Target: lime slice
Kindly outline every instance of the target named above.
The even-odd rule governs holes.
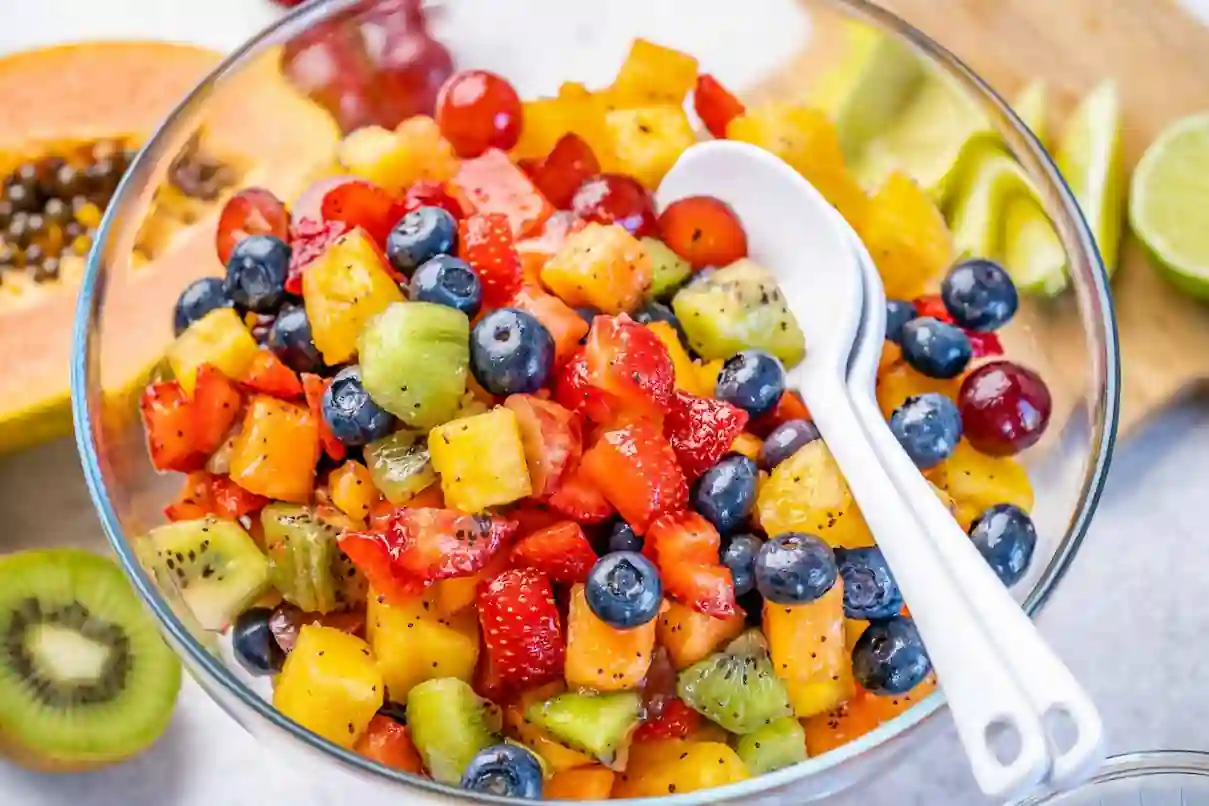
[[[1066,252],[1049,218],[1035,198],[1027,195],[1010,199],[1003,213],[1003,238],[1001,261],[1013,279],[1021,293],[1045,297],[1056,296],[1068,286],[1068,278]]]
[[[1121,105],[1115,86],[1110,80],[1095,87],[1074,110],[1058,143],[1056,157],[1057,165],[1072,190],[1095,239],[1107,272],[1111,276],[1117,264],[1124,199],[1124,168],[1121,129]]]
[[[1048,86],[1043,80],[1034,80],[1023,89],[1011,105],[1014,112],[1031,131],[1043,147],[1049,148],[1048,106]]]
[[[1204,210],[1209,209],[1209,113],[1178,120],[1162,132],[1144,153],[1134,172],[1129,199],[1130,226],[1151,253],[1157,264],[1180,289],[1195,297],[1209,299],[1209,228],[1205,224]]]

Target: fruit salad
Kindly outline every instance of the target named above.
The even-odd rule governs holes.
[[[726,785],[832,751],[907,710],[937,686],[926,652],[890,570],[797,390],[786,388],[786,374],[810,349],[770,270],[725,202],[700,195],[655,210],[650,193],[683,150],[703,136],[741,139],[768,148],[816,184],[862,236],[894,293],[877,395],[895,435],[1005,584],[1021,580],[1036,546],[1029,477],[1014,457],[1041,438],[1052,406],[1042,378],[1005,357],[996,333],[1017,312],[1017,291],[1001,266],[983,259],[955,260],[944,222],[923,191],[899,174],[869,195],[847,173],[831,123],[810,108],[780,103],[747,107],[686,54],[639,39],[609,88],[564,84],[557,97],[521,100],[505,78],[475,69],[453,73],[438,94],[434,114],[352,131],[339,146],[336,168],[292,201],[249,187],[228,201],[215,240],[225,272],[182,290],[166,372],[141,398],[151,460],[157,469],[187,474],[163,524],[138,540],[150,572],[178,592],[203,628],[229,632],[235,656],[249,674],[271,677],[273,705],[305,729],[394,769],[472,790],[525,798],[594,799],[658,796]]]

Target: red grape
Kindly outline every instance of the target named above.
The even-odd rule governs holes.
[[[1010,361],[999,360],[987,363],[970,372],[963,381],[958,398],[964,435],[971,445],[982,453],[994,456],[1007,456],[1019,453],[1037,442],[1048,425],[1052,410],[1052,399],[1047,387],[1039,375]]]
[[[508,150],[517,144],[521,129],[522,104],[516,90],[503,78],[491,72],[480,70],[467,70],[454,75],[446,81],[437,98],[435,117],[444,137],[450,141],[458,155],[464,158],[477,157],[489,148]]]
[[[656,219],[653,202],[647,190],[636,180],[629,176],[619,174],[603,173],[588,179],[577,189],[571,201],[571,209],[583,220],[605,224],[617,223],[636,237],[651,235],[656,231]]]
[[[719,199],[711,196],[694,196],[678,200],[667,207],[658,219],[660,236],[670,248],[691,264],[695,270],[710,266],[725,266],[747,255],[747,239],[742,225],[731,208]]]
[[[262,188],[253,187],[243,189],[230,198],[224,206],[217,224],[216,247],[219,259],[225,266],[235,245],[249,235],[268,234],[283,239],[287,238],[289,219],[283,204],[272,192]]]

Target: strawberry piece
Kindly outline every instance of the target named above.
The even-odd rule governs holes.
[[[303,373],[301,379],[307,403],[314,418],[318,425],[320,443],[325,453],[334,461],[341,461],[346,457],[347,451],[346,447],[335,437],[322,413],[322,399],[327,388],[331,381],[320,376],[308,373]]]
[[[727,127],[731,120],[745,113],[746,109],[743,103],[710,74],[702,73],[698,77],[693,100],[695,112],[715,138],[725,138]]]
[[[615,316],[597,316],[592,324],[585,347],[586,381],[603,390],[619,401],[622,408],[630,409],[642,415],[658,419],[667,411],[674,387],[674,367],[667,348],[654,332],[623,314]]]
[[[918,317],[930,317],[946,323],[953,324],[954,320],[946,308],[942,299],[939,295],[925,295],[913,300],[916,308]]]
[[[140,410],[148,440],[150,454],[153,466],[160,471],[174,470],[184,472],[200,469],[206,462],[206,454],[199,449],[197,426],[192,408],[186,394],[177,380],[152,383],[143,392],[140,399]]]
[[[554,511],[545,503],[537,503],[526,501],[510,509],[506,513],[507,517],[518,522],[517,535],[522,538],[530,534],[562,522],[567,518]]]
[[[483,305],[485,310],[504,306],[523,286],[523,272],[507,217],[498,213],[471,215],[459,223],[459,254],[475,271],[483,285]]]
[[[973,358],[979,358],[999,356],[1005,353],[997,334],[990,332],[980,332],[963,329],[971,343]],[[949,324],[956,323],[939,295],[926,295],[913,300],[919,317],[930,317]]]
[[[620,402],[610,394],[588,382],[588,369],[586,351],[581,349],[568,362],[559,373],[555,386],[554,399],[562,405],[585,416],[588,420],[599,423],[604,423],[613,421]]]
[[[339,547],[362,573],[374,591],[388,602],[402,604],[422,593],[429,583],[408,574],[397,566],[393,559],[398,548],[383,532],[347,532],[339,538]]]
[[[579,524],[571,521],[564,521],[537,531],[519,541],[512,550],[511,557],[514,566],[534,568],[544,573],[554,582],[565,584],[584,583],[598,558]]]
[[[750,423],[749,430],[761,438],[765,438],[778,426],[791,420],[801,419],[812,420],[811,415],[800,395],[796,390],[787,390],[781,397],[773,410],[762,415]]]
[[[665,703],[661,714],[649,718],[634,733],[631,741],[636,743],[664,739],[684,739],[700,727],[701,715],[677,697],[669,700]]]
[[[480,215],[500,215],[507,221],[510,236],[519,239],[539,232],[547,219],[554,213],[555,209],[524,172],[506,153],[497,149],[489,149],[480,156],[462,162],[451,184],[466,200],[470,211]]]
[[[258,512],[270,503],[270,499],[266,497],[246,490],[226,476],[213,476],[211,483],[211,489],[216,515],[230,519],[235,519]]]
[[[642,535],[654,519],[666,513],[679,511],[686,506],[688,494],[687,483],[673,450],[656,425],[644,420],[637,420],[626,425],[603,432],[594,446],[585,452],[581,464],[582,474],[616,509],[637,534]]]
[[[307,265],[319,257],[344,234],[353,228],[341,221],[321,221],[304,217],[292,228],[290,242],[291,254],[285,289],[289,293],[296,296],[302,296],[302,274]]]
[[[237,386],[218,369],[207,363],[198,368],[192,400],[190,404],[196,450],[208,455],[217,450],[223,443],[240,414],[242,397]]]
[[[218,476],[203,470],[189,473],[183,486],[176,499],[164,509],[165,516],[171,521],[190,520],[212,515],[233,520],[262,510],[271,500],[245,490],[225,476]]]
[[[494,516],[464,514],[458,510],[404,507],[397,510],[385,534],[385,540],[391,551],[392,564],[403,574],[428,582],[446,578],[469,575],[483,568],[503,545],[515,534],[518,523]]]
[[[387,767],[416,775],[423,774],[423,764],[418,751],[411,738],[407,727],[384,715],[378,714],[371,719],[366,730],[358,739],[353,749],[357,753]]]
[[[730,206],[716,197],[702,195],[683,198],[672,203],[659,215],[658,222],[660,236],[667,246],[690,263],[695,271],[710,266],[726,266],[746,256],[748,251],[747,237],[741,222]]]
[[[234,194],[224,205],[216,227],[216,250],[220,261],[225,267],[236,244],[251,235],[268,234],[283,239],[287,237],[289,217],[283,204],[271,191],[257,187],[248,187]]]
[[[508,305],[532,314],[549,332],[555,344],[555,365],[561,365],[570,360],[580,348],[580,342],[589,330],[589,326],[580,315],[557,296],[545,292],[540,285],[526,283]]]
[[[465,217],[466,213],[460,201],[450,192],[445,183],[434,180],[419,180],[408,187],[403,196],[402,203],[402,209],[405,214],[425,206],[439,207],[450,213],[458,221]]]
[[[558,514],[584,524],[593,524],[600,523],[610,518],[615,512],[614,507],[583,473],[581,467],[570,474],[548,500],[549,508]]]
[[[995,357],[1004,355],[1004,350],[997,334],[993,332],[982,332],[966,330],[966,334],[971,344],[973,358]]]
[[[559,680],[563,675],[565,644],[560,627],[560,619],[549,577],[535,568],[508,569],[481,587],[476,600],[484,646],[500,688],[507,690],[519,690]]]
[[[350,228],[360,227],[366,231],[376,245],[383,246],[389,233],[405,213],[402,203],[388,191],[366,180],[358,180],[339,184],[324,195],[320,207],[321,219],[326,222],[342,222]]]
[[[716,463],[722,456],[730,451],[735,440],[743,431],[749,417],[742,409],[717,399],[700,397],[676,390],[673,397],[669,413],[664,423],[664,432],[687,478],[693,481]]]
[[[650,525],[643,551],[659,568],[665,592],[671,598],[697,611],[719,618],[730,616],[736,612],[736,602],[731,571],[719,562],[720,537],[715,528],[699,514],[689,511],[681,511],[658,518]]]
[[[252,391],[259,392],[275,397],[288,400],[304,396],[304,388],[296,373],[288,367],[271,350],[261,349],[256,353],[241,381],[242,385]]]
[[[537,188],[557,208],[568,209],[576,191],[584,181],[600,172],[601,166],[590,145],[580,135],[570,132],[560,138],[546,157],[532,161],[525,167]]]
[[[572,412],[557,403],[529,395],[517,394],[509,397],[503,404],[516,415],[532,484],[532,498],[539,500],[549,497],[561,484],[565,476],[578,464],[582,451],[582,436],[579,418]]]

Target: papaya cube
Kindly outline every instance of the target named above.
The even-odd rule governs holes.
[[[481,512],[489,507],[510,503],[530,495],[532,490],[524,449],[516,416],[509,408],[497,407],[487,412],[453,420],[431,430],[429,437],[430,461],[440,477],[446,505],[470,513]]]
[[[339,746],[352,748],[368,726],[384,699],[384,681],[368,644],[360,638],[331,627],[308,624],[300,629],[295,645],[288,655],[281,673],[276,680],[273,705],[287,717]]]
[[[581,230],[569,235],[562,249],[547,261],[541,272],[541,281],[569,306],[591,306],[605,313],[616,314],[634,310],[641,302],[651,279],[651,262],[640,242],[622,227],[616,224],[604,225],[593,222]]]
[[[644,106],[663,105],[682,106],[689,92],[696,86],[698,71],[698,60],[687,54],[638,37],[633,42],[629,53],[607,94],[611,103],[618,109]]]
[[[925,293],[938,283],[954,259],[954,246],[943,216],[926,192],[904,173],[895,170],[886,180],[871,199],[858,231],[878,269],[889,297],[912,299]]]
[[[1002,503],[1013,504],[1027,512],[1033,510],[1034,494],[1026,469],[1012,457],[991,457],[977,451],[963,440],[951,456],[926,474],[935,486],[947,494],[956,506],[955,516],[966,530],[989,507]]]
[[[490,149],[480,156],[463,162],[452,183],[472,212],[483,214],[499,213],[507,218],[514,238],[523,238],[540,232],[546,221],[554,212],[554,208],[519,166],[510,159],[506,153],[497,149]]]
[[[859,688],[852,698],[832,709],[801,721],[805,732],[805,740],[810,757],[817,756],[853,741],[906,711],[929,696],[935,689],[937,684],[935,676],[929,676],[904,695],[891,696],[878,696]]]
[[[781,605],[765,602],[763,628],[769,643],[770,654],[776,674],[784,680],[795,715],[803,719],[831,709],[853,696],[855,689],[850,657],[845,641],[842,580],[837,580],[832,589],[815,601],[796,605]]]
[[[430,119],[420,117],[405,121],[396,132],[377,126],[362,127],[348,134],[337,147],[337,159],[347,173],[364,178],[378,186],[397,193],[419,179],[446,180],[453,176],[458,164],[451,145],[441,137]]]
[[[190,394],[194,391],[198,369],[204,364],[213,365],[229,378],[237,380],[242,378],[258,352],[258,344],[233,308],[219,308],[212,311],[190,325],[168,348],[167,357],[170,368],[183,389]]]
[[[531,313],[549,332],[555,344],[555,363],[560,366],[570,360],[579,349],[581,339],[588,334],[589,324],[572,308],[556,296],[547,293],[538,286],[526,284],[514,297],[511,303],[512,307]]]
[[[611,138],[612,148],[617,157],[620,170],[632,176],[649,189],[655,189],[683,151],[694,144],[698,139],[683,107],[668,105],[657,105],[609,111],[606,115],[606,124]]]
[[[572,688],[586,688],[604,692],[624,691],[638,688],[649,668],[654,650],[657,619],[631,629],[617,629],[598,618],[588,606],[583,585],[577,584],[572,588],[567,620],[567,641],[565,673],[568,686]]]
[[[470,682],[478,658],[479,638],[476,619],[458,619],[454,622],[439,617],[428,601],[421,597],[388,602],[371,593],[368,599],[366,618],[366,635],[392,699],[403,701],[414,686],[429,679],[454,677]]]
[[[364,464],[355,460],[348,460],[329,474],[328,484],[333,505],[356,523],[359,529],[363,527],[374,506],[381,497],[374,485],[371,474]]]
[[[257,394],[248,404],[240,433],[236,438],[231,452],[229,473],[230,479],[247,491],[282,501],[308,503],[314,486],[316,465],[320,451],[318,422],[308,407]]]
[[[609,799],[616,774],[608,768],[598,764],[591,766],[583,767],[556,772],[543,787],[543,797],[548,800],[600,801]]]
[[[667,605],[657,620],[657,635],[659,643],[664,646],[673,665],[678,670],[682,670],[703,659],[736,637],[743,631],[745,624],[744,614],[740,611],[729,617],[717,618],[668,599]]]
[[[356,355],[358,337],[365,322],[394,303],[405,301],[405,297],[387,270],[384,256],[365,231],[358,228],[337,239],[323,254],[309,265],[303,275],[303,296],[312,331],[312,339],[328,365],[337,365],[348,361]]]

